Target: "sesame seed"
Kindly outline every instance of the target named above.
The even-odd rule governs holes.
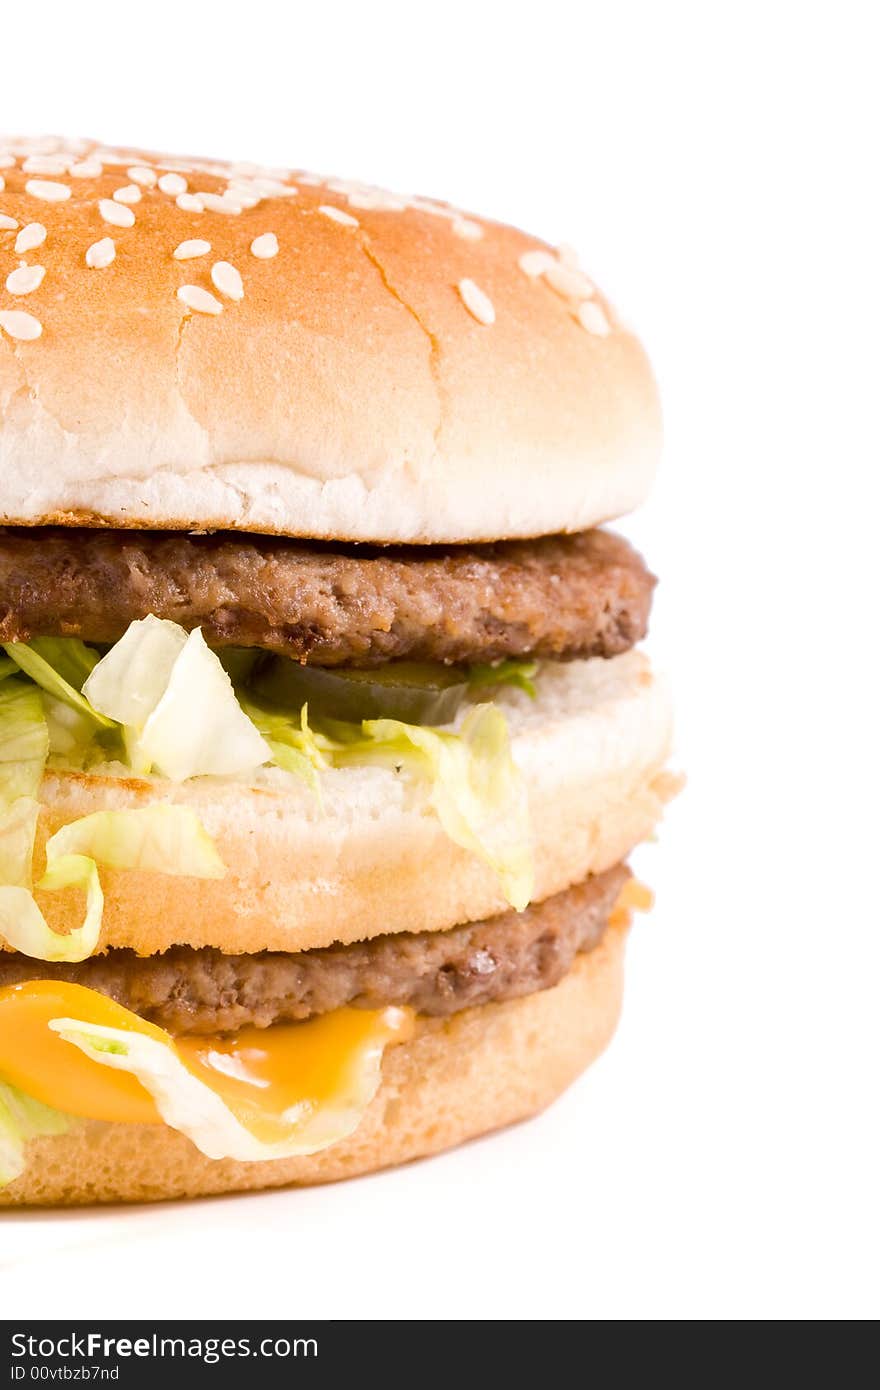
[[[269,259],[278,254],[279,246],[277,238],[274,233],[269,232],[256,237],[252,242],[250,248],[252,254],[256,257],[262,259]]]
[[[114,192],[113,197],[114,201],[121,204],[136,204],[140,201],[142,196],[140,188],[135,184],[129,184],[118,189]]]
[[[31,341],[36,339],[42,334],[42,326],[39,320],[27,312],[19,310],[0,310],[0,328],[12,338],[21,341]]]
[[[565,264],[554,263],[544,274],[544,278],[551,287],[564,297],[577,300],[588,298],[595,293],[595,287],[586,275],[578,269]]]
[[[236,215],[241,213],[243,209],[241,204],[234,199],[229,197],[225,194],[221,195],[207,192],[200,192],[199,197],[205,209],[219,213],[231,215]]]
[[[187,307],[196,312],[213,315],[221,314],[223,306],[210,292],[196,285],[186,284],[179,287],[177,291],[177,296]]]
[[[175,259],[182,260],[191,259],[208,254],[211,250],[211,243],[205,240],[197,239],[192,239],[181,242],[172,253]]]
[[[3,152],[0,155],[0,169],[6,169],[14,167],[16,162],[14,156]]]
[[[244,289],[241,276],[237,269],[230,263],[225,261],[219,261],[211,268],[211,279],[217,289],[225,296],[235,301],[240,301],[244,296]]]
[[[0,230],[13,230],[17,229],[19,225],[18,221],[14,218],[5,214],[0,213]]]
[[[393,210],[385,198],[372,190],[366,190],[354,189],[346,194],[349,206],[356,209],[369,211],[376,210]]]
[[[455,210],[431,200],[417,196],[408,199],[409,207],[426,213],[433,216],[452,219],[459,215]]]
[[[519,259],[519,268],[530,278],[536,278],[541,276],[557,264],[555,258],[548,252],[542,249],[535,249],[523,253]]]
[[[167,194],[175,196],[181,194],[186,193],[188,187],[187,180],[177,173],[167,173],[158,178],[158,186],[161,191]]]
[[[56,182],[37,179],[30,179],[25,185],[25,191],[35,197],[48,202],[58,202],[65,201],[71,197],[71,191],[69,186]]]
[[[597,336],[606,337],[611,333],[611,326],[603,310],[597,303],[587,300],[578,306],[578,318],[582,326],[589,332]]]
[[[261,195],[251,187],[237,182],[229,182],[223,196],[227,199],[239,203],[243,209],[249,209],[257,206],[261,200]]]
[[[200,197],[196,195],[188,193],[184,193],[177,196],[175,200],[178,208],[184,211],[196,213],[201,213],[205,210],[204,205]]]
[[[38,265],[31,266],[23,265],[8,274],[5,284],[7,291],[13,295],[26,295],[37,289],[45,276],[45,267]]]
[[[0,175],[0,192],[4,191],[6,186],[5,179],[1,173]]]
[[[24,137],[15,143],[21,158],[34,154],[49,154],[56,153],[62,148],[62,141],[57,136],[40,136],[36,137]]]
[[[573,269],[579,268],[579,257],[575,248],[566,243],[561,243],[557,249],[558,258],[561,263]]]
[[[92,158],[88,158],[70,164],[68,168],[68,172],[72,177],[79,178],[97,178],[103,173],[103,166],[100,160]]]
[[[457,289],[466,308],[477,321],[487,327],[495,322],[495,310],[491,301],[484,291],[471,280],[466,278],[458,282]]]
[[[357,218],[341,209],[331,205],[322,205],[318,207],[318,211],[328,218],[342,225],[353,227],[357,227],[360,225]]]
[[[127,177],[135,183],[144,187],[151,187],[157,184],[157,176],[151,168],[144,166],[134,166],[127,169]]]
[[[452,222],[451,226],[454,234],[465,240],[477,240],[482,239],[484,232],[483,227],[478,223],[470,219],[460,217],[456,217]]]
[[[106,268],[114,261],[116,253],[115,243],[111,237],[105,237],[89,246],[85,256],[86,264],[91,268]]]
[[[287,197],[293,197],[298,195],[298,188],[292,185],[286,184],[277,179],[265,177],[254,177],[251,182],[255,190],[264,196]]]
[[[20,256],[42,245],[46,239],[47,233],[44,225],[35,221],[27,225],[19,231],[15,244],[15,250]]]
[[[109,199],[101,199],[98,205],[101,217],[109,224],[123,228],[131,228],[135,223],[135,216],[131,209],[121,205]]]
[[[41,175],[62,175],[67,172],[68,162],[65,158],[57,156],[33,155],[24,160],[21,166],[23,173]]]

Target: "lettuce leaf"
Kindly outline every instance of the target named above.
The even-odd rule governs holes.
[[[49,753],[62,761],[65,766],[83,769],[94,754],[100,760],[106,759],[110,753],[107,745],[113,743],[113,735],[105,729],[96,727],[94,719],[44,691],[42,697],[45,718],[49,736]]]
[[[100,661],[85,683],[84,692],[97,709],[125,727],[129,755],[177,783],[198,775],[229,775],[251,771],[271,759],[271,750],[238,703],[229,678],[216,654],[208,648],[199,628],[188,634],[181,626],[152,616],[132,623],[121,640]]]
[[[49,961],[79,962],[92,953],[99,940],[103,910],[103,896],[96,862],[118,869],[140,868],[168,874],[220,878],[226,872],[214,846],[195,814],[188,808],[159,804],[136,810],[99,812],[66,825],[47,841],[46,870],[36,888],[49,892],[75,888],[86,892],[85,914],[80,926],[66,934],[52,931],[31,892],[33,854],[39,807],[36,797],[49,753],[60,747],[69,755],[82,752],[103,729],[116,729],[116,721],[95,709],[77,687],[86,684],[100,664],[97,654],[75,639],[39,639],[31,644],[6,643],[9,658],[31,681],[7,677],[0,682],[0,938],[26,955]],[[237,711],[241,722],[259,739],[243,712]]]
[[[111,742],[116,726],[97,712],[81,694],[81,687],[99,659],[99,654],[77,639],[57,638],[37,638],[28,643],[8,644],[7,649],[14,654],[6,659],[17,674],[28,677],[41,692],[43,713],[48,732],[48,753],[60,756],[68,766],[83,767],[99,738]]]
[[[96,740],[105,747],[121,738],[127,762],[138,773],[157,771],[174,782],[195,776],[248,774],[268,760],[301,778],[321,801],[321,771],[360,764],[380,765],[423,781],[443,827],[453,841],[479,856],[498,874],[506,898],[519,909],[529,901],[533,876],[526,797],[522,779],[513,761],[504,716],[493,704],[474,705],[456,731],[424,727],[387,719],[350,723],[322,719],[311,727],[306,705],[296,714],[264,708],[247,689],[235,692],[222,660],[207,647],[199,629],[189,633],[176,623],[151,616],[133,623],[104,657],[75,639],[47,639],[5,645],[10,658],[41,690],[13,677],[0,681],[0,810],[36,793],[48,751],[83,767]],[[122,831],[122,822],[91,819],[90,826],[75,833],[66,826],[63,854],[93,860],[113,842],[114,866],[124,868],[141,831]],[[0,819],[0,859],[9,889],[26,889],[22,858],[28,820],[23,806],[6,826]],[[475,688],[512,684],[534,695],[534,662],[510,661],[470,669],[470,684]],[[200,845],[192,829],[165,829],[159,817],[148,833],[161,842],[165,866],[199,860]],[[24,910],[18,898],[16,909],[25,913],[19,932],[44,951],[62,949],[35,908]],[[232,650],[224,658],[237,679],[246,680],[252,664],[251,653]],[[90,871],[70,866],[70,883],[86,888],[94,908],[97,898]],[[13,910],[8,892],[5,912],[0,907],[0,931]],[[173,840],[182,834],[177,861]],[[64,875],[59,869],[52,880],[60,885]]]
[[[47,891],[55,891],[70,888],[84,889],[86,893],[86,911],[81,925],[65,934],[55,932],[49,926],[30,890],[21,886],[0,886],[0,937],[15,949],[30,957],[51,962],[79,962],[91,955],[98,943],[103,911],[103,895],[95,861],[87,856],[71,854],[61,856],[51,863],[36,888]]]
[[[35,686],[18,679],[6,679],[0,685],[0,812],[19,797],[33,797],[39,787],[49,750],[49,734],[39,691]]]
[[[89,674],[83,688],[87,697],[95,706],[120,724],[141,730],[166,691],[176,661],[187,643],[187,632],[179,624],[150,615],[144,619],[132,622],[125,632]]]
[[[502,660],[495,664],[476,664],[470,667],[468,673],[468,683],[472,690],[509,685],[522,690],[533,700],[536,696],[536,687],[533,679],[538,672],[538,663],[534,661],[518,660]]]
[[[309,725],[307,703],[302,706],[298,720],[286,714],[266,709],[255,703],[244,692],[238,691],[239,704],[266,741],[275,764],[305,781],[320,804],[322,800],[321,787],[318,773],[332,765],[328,756],[321,748],[319,739]]]
[[[74,639],[37,639],[29,643],[17,642],[3,644],[6,653],[31,680],[51,697],[64,703],[92,722],[94,726],[110,730],[115,722],[94,708],[76,685],[71,683],[63,672],[77,680],[83,669],[88,670],[90,658],[86,647]],[[65,649],[68,642],[72,645],[70,650]]]
[[[65,1132],[69,1127],[69,1117],[29,1097],[17,1088],[0,1081],[0,1187],[7,1185],[22,1173],[25,1165],[24,1146],[28,1140],[45,1135],[55,1135]]]
[[[302,775],[310,783],[320,769],[362,765],[382,766],[395,773],[403,772],[428,785],[432,804],[448,837],[477,855],[498,874],[505,897],[519,911],[530,901],[533,884],[531,838],[525,784],[512,758],[506,722],[501,711],[492,704],[477,705],[467,713],[457,733],[385,719],[351,723],[323,720],[312,730],[305,706],[298,721],[279,712],[269,712],[245,699],[245,708],[269,741],[276,763]],[[297,761],[285,763],[292,753]]]
[[[9,662],[30,680],[4,676],[0,682],[0,938],[26,955],[49,961],[79,962],[92,953],[99,940],[103,910],[103,896],[96,862],[118,869],[141,868],[169,874],[221,878],[226,871],[210,839],[191,809],[160,804],[136,810],[94,813],[62,828],[46,845],[46,870],[36,888],[49,892],[73,889],[86,891],[85,913],[81,925],[67,934],[52,931],[31,892],[33,854],[39,807],[36,797],[50,752],[59,752],[72,761],[82,761],[95,737],[120,727],[115,719],[94,707],[81,691],[101,664],[97,653],[75,639],[38,639],[30,643],[5,643]],[[262,748],[262,739],[236,704],[237,719]],[[188,646],[187,635],[170,623],[179,654]],[[227,678],[217,663],[225,694],[236,705]],[[154,649],[149,655],[152,674],[161,666]],[[216,729],[216,720],[203,721]]]
[[[39,688],[18,679],[4,680],[0,688],[0,885],[7,885],[16,890],[13,899],[22,891],[28,896],[31,883],[33,851],[39,807],[35,797],[42,778],[49,750],[49,735]]]
[[[513,760],[504,714],[492,703],[473,706],[456,732],[385,719],[358,723],[320,719],[312,729],[306,705],[297,717],[259,705],[248,692],[238,693],[244,709],[267,740],[275,762],[302,777],[320,795],[318,774],[322,769],[361,765],[382,766],[395,773],[403,772],[429,785],[431,802],[447,835],[456,843],[476,854],[498,874],[504,896],[519,911],[530,902],[534,879],[527,796],[524,781]]]
[[[477,705],[467,714],[457,734],[386,720],[364,721],[365,742],[347,746],[337,757],[349,762],[393,761],[413,762],[413,749],[422,764],[418,771],[430,782],[432,803],[448,837],[486,862],[497,874],[506,899],[519,912],[527,906],[533,890],[534,877],[527,798],[524,781],[512,758],[506,722],[500,710],[492,704]]]
[[[77,638],[38,638],[33,638],[26,644],[28,649],[39,657],[53,669],[55,673],[75,690],[81,692],[85,681],[100,659],[100,653]]]
[[[355,1130],[380,1084],[383,1045],[361,1048],[355,1065],[348,1067],[332,1103],[311,1104],[307,1098],[276,1118],[284,1137],[271,1143],[259,1139],[241,1122],[218,1094],[188,1069],[172,1046],[139,1032],[112,1028],[70,1018],[52,1019],[49,1028],[96,1063],[134,1076],[149,1093],[165,1123],[186,1135],[199,1150],[211,1159],[231,1158],[240,1161],[260,1161],[310,1154],[340,1141]],[[390,1010],[386,1014],[403,1016],[402,1011]]]
[[[57,856],[86,855],[103,865],[116,870],[148,870],[174,876],[186,876],[204,879],[219,879],[226,876],[226,868],[197,815],[188,807],[157,803],[139,809],[97,812],[69,823],[56,832],[46,848],[51,863]]]
[[[30,889],[32,882],[32,865],[37,824],[39,813],[39,804],[33,797],[22,796],[14,800],[0,816],[0,885]]]
[[[165,874],[210,878],[224,877],[225,867],[196,815],[188,808],[160,804],[134,810],[95,813],[65,825],[46,842],[46,871],[35,887],[48,892],[74,888],[86,890],[86,913],[80,926],[64,934],[51,929],[31,892],[29,872],[38,804],[30,802],[31,822],[26,820],[27,808],[16,802],[0,827],[0,869],[7,871],[7,881],[0,889],[0,937],[17,950],[37,960],[74,963],[91,956],[99,941],[104,901],[96,860],[116,869],[146,869]],[[16,867],[16,853],[27,850],[27,880],[12,877]],[[23,841],[29,830],[29,844]]]

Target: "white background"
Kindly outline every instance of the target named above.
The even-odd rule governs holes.
[[[439,196],[575,245],[645,337],[662,384],[667,424],[665,467],[650,505],[625,524],[661,578],[650,646],[677,686],[680,758],[690,785],[637,865],[657,891],[657,908],[631,935],[625,1019],[610,1052],[545,1118],[434,1161],[338,1187],[149,1209],[0,1216],[0,1281],[4,1316],[795,1318],[876,1316],[878,1213],[877,487],[880,312],[875,7],[866,4],[430,4],[312,5],[113,6],[94,3],[6,14],[0,126],[317,168]]]

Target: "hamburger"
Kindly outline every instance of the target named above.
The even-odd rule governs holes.
[[[601,526],[641,502],[655,470],[660,432],[656,387],[643,349],[569,251],[438,202],[298,172],[51,140],[0,143],[0,1146],[0,1204],[65,1204],[170,1198],[340,1179],[435,1152],[540,1111],[606,1047],[620,1010],[624,945],[632,909],[647,902],[625,864],[671,797],[669,696],[642,651],[655,580],[629,543]]]

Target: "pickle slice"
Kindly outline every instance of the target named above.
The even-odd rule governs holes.
[[[364,719],[388,718],[419,725],[444,725],[453,720],[468,690],[468,674],[463,669],[436,664],[400,661],[371,669],[340,668],[334,669],[304,666],[286,657],[270,657],[258,666],[250,682],[255,693],[277,705],[298,710],[307,702],[311,716],[358,722]]]

